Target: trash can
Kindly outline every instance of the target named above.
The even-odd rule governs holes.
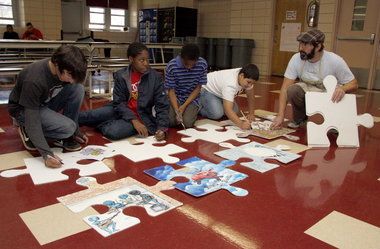
[[[217,38],[216,45],[216,67],[219,69],[223,69],[230,68],[231,66],[231,53],[230,40],[232,39],[226,38]]]
[[[206,42],[207,47],[206,52],[206,58],[205,58],[208,64],[208,66],[210,70],[214,70],[216,65],[215,66],[216,60],[215,56],[216,54],[216,47],[215,49],[216,42],[216,38],[208,38]]]
[[[190,43],[196,44],[199,48],[200,52],[200,57],[206,59],[206,44],[207,38],[201,37],[189,37],[191,36],[187,37],[186,36],[185,43],[189,44]]]
[[[250,39],[231,39],[232,55],[232,60],[231,64],[232,68],[238,68],[250,63],[251,60],[252,50],[255,46],[254,40]]]

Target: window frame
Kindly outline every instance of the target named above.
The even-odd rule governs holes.
[[[120,32],[124,32],[124,27],[128,26],[128,10],[126,9],[115,8],[103,7],[93,7],[87,6],[87,18],[88,22],[86,26],[91,31],[105,31]],[[90,14],[93,13],[98,13],[96,12],[92,12],[91,13],[90,8],[96,8],[103,9],[104,11],[104,22],[103,24],[91,23],[90,20]],[[123,16],[121,15],[115,14],[111,14],[111,10],[123,10],[124,12],[124,24],[123,26],[115,25],[111,25],[111,17],[114,16]],[[94,28],[89,26],[92,25],[103,25],[103,28]]]
[[[16,0],[11,0],[11,5],[5,4],[0,4],[0,6],[11,6],[12,10],[12,18],[8,18],[2,17],[0,15],[0,19],[5,20],[10,20],[14,22],[12,23],[1,23],[0,26],[2,27],[6,27],[6,25],[12,25],[13,27],[18,26],[19,22],[18,17],[18,4]]]

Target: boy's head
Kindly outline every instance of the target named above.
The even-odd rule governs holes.
[[[239,72],[238,77],[238,82],[239,84],[242,88],[247,90],[252,89],[253,85],[259,78],[259,71],[256,65],[252,64],[248,64],[243,67],[242,68]]]
[[[180,55],[183,64],[185,68],[190,69],[195,65],[199,57],[200,53],[198,46],[195,44],[187,44],[182,47]]]
[[[51,58],[51,62],[57,67],[59,72],[58,76],[62,81],[73,82],[83,82],[85,78],[87,70],[87,61],[82,51],[78,47],[71,45],[62,45],[55,51]]]
[[[145,73],[149,68],[149,55],[148,48],[143,44],[139,42],[133,42],[128,46],[127,55],[130,62],[133,70],[141,73]]]

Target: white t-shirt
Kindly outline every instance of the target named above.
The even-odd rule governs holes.
[[[241,68],[230,69],[217,71],[215,71],[207,74],[207,84],[202,86],[206,90],[211,93],[225,100],[229,101],[234,102],[235,95],[243,88],[238,84],[238,75]]]
[[[343,58],[334,53],[324,50],[322,58],[318,61],[314,63],[307,61],[303,61],[300,57],[300,53],[294,54],[288,64],[284,77],[294,80],[297,78],[299,78],[301,82],[303,78],[310,81],[323,81],[324,78],[329,75],[333,75],[337,78],[338,84],[345,84],[349,82],[354,79],[354,76],[346,63]]]

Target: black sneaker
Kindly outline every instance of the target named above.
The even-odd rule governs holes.
[[[26,149],[28,150],[35,151],[37,150],[30,139],[27,134],[24,126],[19,126],[18,129],[19,134]]]
[[[73,137],[69,137],[69,138],[61,140],[57,140],[53,142],[54,145],[58,147],[60,147],[66,150],[67,151],[77,151],[81,149],[81,145],[77,142],[75,140]]]

